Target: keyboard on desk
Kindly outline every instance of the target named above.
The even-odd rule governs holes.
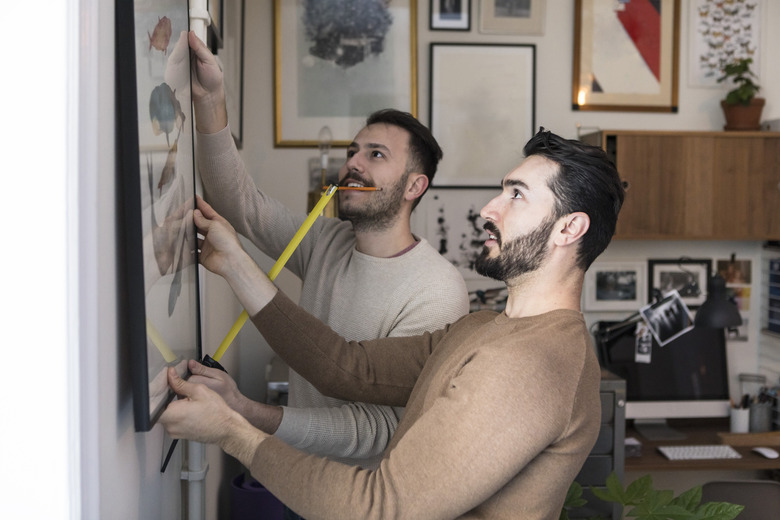
[[[737,459],[742,457],[735,449],[728,445],[721,444],[715,445],[690,445],[668,446],[660,446],[657,448],[668,460],[697,460],[720,459]]]

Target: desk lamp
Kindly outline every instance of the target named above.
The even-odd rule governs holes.
[[[742,319],[736,305],[728,296],[726,290],[726,281],[721,275],[716,274],[708,280],[707,289],[707,296],[705,301],[698,310],[695,317],[694,324],[699,327],[720,328],[729,328],[738,326],[742,324]]]

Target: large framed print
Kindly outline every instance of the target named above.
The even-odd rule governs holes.
[[[633,0],[629,2],[610,0],[575,0],[575,20],[572,104],[573,110],[641,111],[676,112],[678,107],[678,92],[680,0]]]
[[[417,115],[417,63],[416,54],[417,0],[274,0],[274,34],[275,42],[274,79],[275,147],[319,147],[318,135],[321,128],[328,126],[332,132],[334,146],[347,146],[359,129],[363,127],[367,116],[378,109],[393,108]]]
[[[522,148],[535,132],[535,45],[523,44],[484,44],[430,43],[430,128],[445,152],[433,182],[434,186],[499,185],[504,175],[519,164],[523,157]]]
[[[648,298],[653,299],[660,295],[665,295],[674,290],[678,292],[681,299],[689,308],[698,308],[705,301],[707,284],[711,275],[711,261],[707,259],[696,259],[683,258],[679,259],[648,259],[648,275],[649,279],[648,290]]]
[[[118,206],[123,210],[120,240],[124,247],[122,257],[124,276],[121,286],[120,308],[130,362],[135,427],[137,431],[149,431],[173,395],[167,384],[167,367],[174,366],[182,377],[187,377],[187,359],[201,357],[197,239],[192,219],[196,186],[193,149],[193,119],[191,101],[190,55],[186,32],[189,28],[188,0],[116,0],[116,60],[117,64],[119,157]]]
[[[546,0],[480,0],[480,32],[485,33],[524,35],[543,35],[545,26],[545,6]]]
[[[647,301],[646,290],[646,263],[637,261],[609,262],[594,262],[585,273],[584,294],[584,309],[588,311],[635,311],[644,305]]]

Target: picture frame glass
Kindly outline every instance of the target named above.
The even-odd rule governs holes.
[[[572,108],[576,110],[609,110],[673,112],[677,111],[680,0],[660,0],[656,2],[618,2],[614,0],[575,0],[575,25]]]
[[[347,146],[370,114],[378,109],[393,108],[417,115],[416,54],[416,0],[370,1],[355,3],[356,11],[347,16],[343,14],[341,2],[322,2],[306,4],[296,0],[274,0],[275,10],[274,32],[275,42],[275,147],[315,147],[319,146],[318,133],[326,125],[332,130],[333,146]]]
[[[124,221],[123,233],[125,274],[123,306],[130,354],[135,426],[137,431],[148,431],[174,396],[167,383],[167,368],[173,366],[182,377],[188,377],[187,360],[201,357],[197,238],[191,214],[195,206],[196,182],[194,163],[193,120],[191,99],[190,55],[186,32],[189,28],[188,0],[162,0],[152,3],[136,0],[117,0],[117,47],[118,75],[120,182]]]
[[[535,133],[535,44],[476,44],[432,43],[430,47],[430,129],[445,151],[433,186],[499,185],[503,176],[520,164],[523,158],[523,146]]]

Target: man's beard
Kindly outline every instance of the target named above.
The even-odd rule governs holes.
[[[548,242],[551,232],[555,225],[556,219],[548,217],[535,229],[502,245],[500,234],[494,224],[488,222],[485,226],[492,234],[496,235],[499,248],[499,255],[493,258],[489,257],[490,251],[486,245],[474,265],[477,273],[494,279],[506,282],[519,276],[539,269],[548,252]]]
[[[364,232],[369,231],[380,231],[390,228],[397,219],[400,212],[409,172],[405,172],[399,180],[391,186],[380,191],[369,192],[371,198],[358,206],[355,202],[351,202],[352,207],[347,207],[343,204],[339,204],[339,217],[352,223],[355,230]]]

